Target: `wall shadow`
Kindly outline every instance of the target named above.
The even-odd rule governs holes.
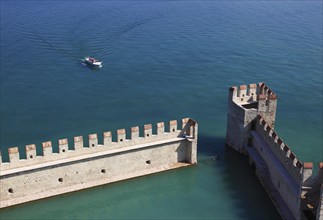
[[[220,177],[225,185],[225,190],[229,192],[227,196],[232,198],[229,199],[234,202],[239,214],[239,219],[282,219],[273,204],[271,200],[265,191],[255,173],[255,170],[249,164],[248,157],[243,155],[229,147],[225,146],[225,137],[215,137],[199,135],[198,150],[198,154],[201,160],[197,163],[207,164],[209,166],[216,166],[214,172],[220,173]],[[213,164],[209,161],[215,162]]]

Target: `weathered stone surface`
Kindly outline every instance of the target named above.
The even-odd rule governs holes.
[[[229,88],[228,113],[226,140],[226,144],[231,147],[242,153],[247,152],[252,162],[256,163],[256,172],[267,192],[274,202],[277,209],[284,219],[301,219],[302,211],[312,211],[314,215],[321,217],[321,211],[313,212],[313,210],[323,210],[322,205],[318,200],[320,191],[319,187],[323,184],[323,163],[319,163],[319,171],[317,176],[313,176],[313,163],[308,162],[302,163],[291,150],[277,134],[274,130],[276,110],[277,106],[277,95],[267,86],[263,83],[259,83],[256,90],[255,85],[250,83],[248,97],[244,97],[246,88],[245,85],[240,86],[240,92],[236,92],[236,87]],[[257,97],[256,101],[253,97]]]
[[[29,156],[33,151],[33,158],[22,161],[20,161],[18,147],[9,149],[11,163],[0,163],[0,196],[1,200],[0,204],[0,208],[57,195],[126,179],[189,165],[197,163],[197,123],[192,124],[193,128],[185,126],[185,129],[194,129],[194,135],[188,138],[179,135],[187,131],[177,130],[173,132],[165,132],[146,138],[137,136],[128,140],[125,139],[125,129],[119,129],[117,133],[118,139],[123,137],[123,141],[113,142],[111,132],[105,132],[103,136],[104,145],[98,144],[98,139],[96,134],[89,135],[89,148],[83,146],[83,136],[74,137],[75,150],[68,150],[68,144],[67,139],[63,139],[59,140],[59,146],[60,152],[52,154],[45,151],[43,156],[36,156],[36,145],[26,147]],[[44,142],[42,145],[44,149],[52,150],[51,142]],[[145,126],[144,131],[151,132],[152,128],[151,124]],[[139,127],[133,127],[130,131],[139,133]]]

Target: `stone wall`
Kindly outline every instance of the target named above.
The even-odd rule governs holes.
[[[299,182],[302,181],[302,172],[303,164],[296,156],[284,141],[278,135],[266,122],[264,118],[259,115],[255,120],[256,125],[255,129],[260,136],[264,142],[265,147],[267,147],[270,151],[278,160],[284,168],[289,174],[293,179],[293,181]],[[267,160],[266,156],[262,157]]]
[[[277,95],[267,86],[263,83],[235,86],[229,88],[228,112],[226,144],[240,152],[249,156],[251,163],[255,164],[256,172],[260,180],[283,218],[290,219],[300,219],[310,215],[319,218],[317,213],[321,213],[322,205],[320,198],[323,181],[323,163],[319,163],[319,170],[318,175],[312,176],[312,170],[313,164],[299,160],[290,148],[274,130],[277,104]]]
[[[252,147],[256,149],[257,152],[261,157],[266,164],[268,168],[270,176],[270,179],[268,179],[276,189],[285,203],[291,211],[291,212],[296,220],[299,216],[299,211],[292,211],[295,210],[299,210],[300,198],[300,191],[302,176],[302,170],[303,164],[297,159],[295,155],[290,149],[274,131],[270,128],[262,117],[257,117],[255,120],[256,125],[254,131],[251,131],[252,141]]]
[[[229,89],[228,104],[227,127],[226,140],[226,144],[232,147],[240,152],[244,151],[244,146],[249,136],[248,132],[251,121],[255,119],[259,113],[267,120],[271,127],[274,127],[275,120],[276,114],[277,98],[276,94],[263,83],[257,83],[259,84],[240,85],[239,87],[233,86]]]
[[[319,204],[318,208],[319,207],[317,210],[317,219],[323,219],[323,184],[321,187],[320,195]]]
[[[152,134],[152,124],[145,125],[143,131],[144,137],[139,137],[139,126],[132,127],[130,131],[131,137],[127,140],[125,128],[117,130],[117,142],[112,142],[112,132],[103,132],[103,144],[98,143],[98,139],[97,134],[90,134],[87,148],[84,145],[82,136],[74,137],[74,142],[72,147],[65,138],[58,141],[59,147],[59,153],[53,153],[51,142],[43,142],[42,147],[43,151],[42,155],[37,155],[35,145],[26,145],[26,159],[20,158],[18,147],[13,147],[8,149],[10,162],[4,163],[0,163],[0,173],[1,197],[0,206],[1,208],[26,202],[96,186],[108,183],[172,169],[197,163],[197,135],[198,129],[197,124],[193,119],[186,118],[182,120],[182,128],[178,129],[177,120],[169,121],[169,130],[165,132],[165,127],[163,122],[157,124],[157,134]]]

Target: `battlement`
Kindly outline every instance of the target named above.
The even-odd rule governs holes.
[[[249,156],[250,163],[255,165],[257,174],[283,218],[290,219],[300,219],[302,212],[310,211],[314,214],[319,206],[318,193],[323,182],[323,163],[319,163],[319,168],[318,175],[313,175],[313,164],[309,162],[303,163],[283,140],[274,130],[277,105],[277,96],[268,86],[263,83],[256,84],[233,86],[229,90],[226,144],[240,152]]]
[[[259,133],[276,157],[290,174],[294,179],[294,180],[298,182],[301,181],[302,177],[303,162],[299,159],[297,158],[295,154],[290,148],[283,140],[274,130],[265,120],[260,113],[255,119],[253,123],[255,123],[255,130]]]
[[[269,123],[271,127],[274,127],[276,114],[277,102],[277,96],[265,83],[261,82],[257,84],[254,84],[235,86],[230,87],[229,91],[228,106],[228,113],[231,117],[236,119],[240,121],[244,120],[244,127],[248,124],[260,113],[262,113],[262,117]]]
[[[69,143],[68,139],[65,138],[58,140],[58,153],[53,152],[53,142],[49,141],[43,142],[41,146],[40,145],[42,154],[37,154],[36,145],[34,144],[26,145],[25,148],[26,158],[22,157],[24,152],[20,152],[18,147],[12,147],[8,148],[8,155],[9,161],[7,162],[2,161],[1,152],[0,153],[0,170],[3,171],[9,169],[17,168],[46,162],[56,160],[64,159],[103,151],[116,149],[138,144],[145,144],[172,138],[183,137],[192,139],[196,138],[197,134],[192,132],[193,127],[196,123],[195,121],[189,118],[184,118],[182,121],[182,129],[178,129],[178,125],[177,120],[172,120],[168,122],[168,130],[166,131],[164,122],[157,123],[156,128],[157,133],[153,135],[153,128],[152,124],[148,124],[144,125],[142,130],[143,136],[140,136],[140,126],[135,126],[130,128],[130,137],[127,137],[126,133],[126,129],[118,129],[116,132],[116,142],[113,141],[113,136],[111,131],[103,132],[103,143],[99,143],[97,134],[96,133],[88,135],[88,144],[84,143],[83,136],[75,136],[72,143]]]
[[[152,124],[147,124],[142,127],[134,126],[129,129],[129,138],[126,129],[118,129],[115,133],[116,137],[114,139],[111,131],[103,132],[102,143],[99,142],[100,137],[95,133],[88,135],[88,143],[85,144],[83,136],[77,136],[73,138],[73,144],[66,138],[58,140],[58,152],[53,152],[53,145],[51,141],[43,142],[38,151],[36,144],[26,145],[25,149],[26,157],[22,158],[18,147],[12,147],[8,149],[8,153],[9,161],[0,163],[0,208],[70,192],[118,181],[173,169],[190,165],[197,163],[197,139],[198,125],[192,118],[184,118],[180,127],[177,120],[169,120],[167,130],[163,121],[156,124],[156,134],[154,133]]]
[[[230,87],[229,92],[229,100],[230,100],[246,109],[260,109],[260,111],[264,111],[266,107],[269,108],[271,104],[277,100],[277,95],[266,85],[262,82],[255,84],[243,85]],[[255,103],[259,102],[259,104],[258,105]]]
[[[312,179],[317,177],[321,178],[321,181],[323,181],[323,162],[319,162],[316,167],[317,168],[313,167],[313,163],[311,162],[304,162],[303,171],[303,181],[305,184],[306,185],[307,180]],[[313,175],[313,170],[315,169],[319,170],[318,171],[316,176]]]
[[[291,149],[283,140],[267,123],[260,113],[255,120],[256,124],[255,129],[262,137],[275,155],[280,161],[281,163],[295,180],[300,185],[310,178],[315,178],[318,176],[313,176],[313,162],[303,162],[297,158],[295,154]],[[318,163],[318,175],[323,175],[323,162]]]

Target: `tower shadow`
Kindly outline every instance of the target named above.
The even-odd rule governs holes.
[[[234,202],[237,208],[235,211],[239,212],[239,219],[282,219],[273,204],[266,192],[263,188],[258,178],[255,173],[255,170],[249,164],[248,158],[231,148],[225,145],[225,137],[215,137],[199,135],[198,154],[202,158],[197,162],[207,166],[215,166],[214,171],[221,174],[219,177],[225,186],[225,191],[230,192],[226,195],[230,200]],[[214,195],[216,198],[218,195]]]

